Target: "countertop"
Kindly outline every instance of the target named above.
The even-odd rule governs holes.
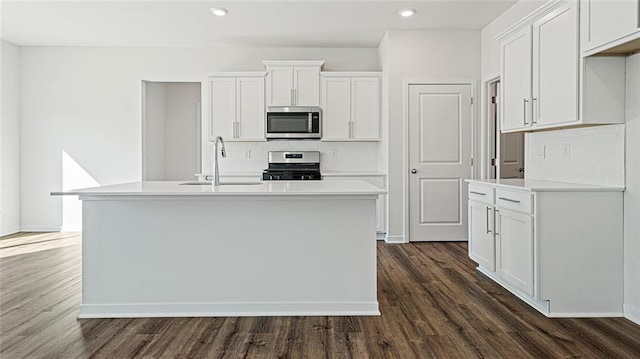
[[[583,192],[588,191],[600,192],[605,191],[624,191],[625,187],[614,187],[572,183],[529,179],[467,179],[466,182],[484,185],[488,184],[511,189],[534,191],[540,192],[549,191]]]
[[[195,185],[180,185],[186,181],[148,181],[127,183],[64,191],[52,192],[51,195],[78,195],[82,197],[89,196],[309,196],[374,195],[385,194],[386,191],[364,181],[358,180],[337,180],[335,181],[274,181],[260,182],[256,184],[241,184],[237,182],[233,184],[223,184],[215,188],[209,184]]]

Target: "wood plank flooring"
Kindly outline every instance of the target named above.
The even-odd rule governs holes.
[[[378,294],[382,317],[262,317],[214,318],[77,319],[81,293],[81,239],[78,233],[57,233],[43,234],[25,233],[0,239],[0,358],[359,358],[640,358],[640,327],[623,318],[588,319],[548,319],[529,307],[508,292],[475,271],[473,262],[468,259],[466,243],[425,243],[398,245],[378,243]]]

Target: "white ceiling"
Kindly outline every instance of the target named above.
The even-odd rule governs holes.
[[[23,46],[106,46],[179,47],[254,46],[271,47],[377,47],[387,29],[481,29],[517,1],[515,0],[494,0],[350,1],[325,0],[267,1],[181,1],[34,1],[30,0],[10,1],[4,0],[1,11],[1,39]],[[224,17],[213,16],[208,9],[214,6],[227,8],[230,13]],[[414,8],[419,11],[411,18],[401,18],[397,11],[403,8]]]

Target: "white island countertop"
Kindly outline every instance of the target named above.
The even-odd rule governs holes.
[[[340,180],[338,181],[268,181],[250,184],[243,184],[235,182],[234,184],[222,184],[214,189],[210,184],[194,185],[184,185],[189,181],[149,181],[125,183],[65,191],[51,192],[52,195],[106,196],[234,196],[292,196],[367,195],[379,195],[387,192],[367,182],[359,180]]]
[[[549,191],[564,191],[569,192],[574,191],[579,192],[592,191],[596,192],[609,191],[625,191],[624,187],[603,186],[553,181],[529,179],[467,179],[466,181],[470,183],[484,185],[492,185],[505,188],[540,192]]]

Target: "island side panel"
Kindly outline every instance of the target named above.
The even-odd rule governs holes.
[[[83,205],[83,298],[80,317],[208,316],[267,315],[379,315],[376,294],[376,257],[375,196],[287,197],[256,196],[244,198],[154,198],[114,200],[84,200]]]

